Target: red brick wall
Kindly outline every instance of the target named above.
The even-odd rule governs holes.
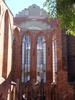
[[[61,39],[62,53],[62,66],[60,70],[58,70],[58,77],[57,88],[58,92],[57,90],[58,94],[58,98],[62,98],[62,97],[66,100],[73,100],[74,96],[74,85],[70,85],[68,82],[68,62],[69,64],[68,59],[68,55],[71,55],[72,57],[72,51],[74,55],[75,51],[74,50],[75,46],[75,42],[73,41],[75,41],[75,37],[73,36],[69,36],[69,41],[67,38],[68,35],[64,33],[66,32],[64,30],[61,35],[62,39]]]
[[[57,39],[57,52],[58,64],[57,81],[55,89],[55,93],[56,97],[57,100],[61,100],[63,98],[65,100],[73,100],[74,96],[73,93],[74,95],[74,86],[69,84],[68,81],[68,70],[67,72],[68,65],[67,58],[68,54],[73,55],[75,55],[75,50],[74,52],[75,48],[74,49],[75,45],[75,42],[74,44],[75,37],[71,36],[69,36],[69,40],[67,40],[67,36],[64,31],[62,32],[60,28],[55,29],[50,31],[28,31],[22,30],[22,33],[19,34],[20,33],[16,32],[18,33],[21,39],[21,41],[18,37],[18,35],[16,35],[16,39],[17,41],[15,43],[13,51],[13,56],[14,58],[13,63],[15,67],[13,67],[14,78],[16,81],[16,78],[19,78],[21,80],[21,54],[20,50],[21,52],[21,43],[23,36],[24,35],[28,33],[28,34],[31,38],[31,63],[30,61],[31,65],[31,73],[30,71],[31,79],[31,83],[34,76],[35,78],[36,72],[36,46],[37,36],[41,35],[41,34],[45,36],[47,45],[47,57],[46,55],[47,59],[47,83],[45,85],[45,94],[47,98],[47,100],[51,100],[48,98],[51,98],[51,92],[53,88],[53,86],[51,84],[53,80],[52,73],[52,39],[53,35],[55,35],[56,33]],[[22,92],[23,85],[21,83],[20,92]],[[67,47],[67,42],[69,45],[69,47]]]
[[[15,28],[13,36],[14,36],[13,45],[13,59],[12,57],[13,61],[12,68],[13,72],[12,75],[13,73],[12,78],[16,83],[18,78],[19,80],[21,76],[21,39],[19,38],[21,38],[19,33],[20,33],[18,29],[19,28]]]
[[[4,46],[3,53],[3,62],[2,73],[2,77],[6,78],[7,76],[7,68],[8,56],[8,36],[9,32],[8,34],[9,25],[8,18],[9,18],[7,10],[5,14],[5,18],[4,21],[5,19],[4,28],[4,43],[3,48]]]
[[[13,17],[11,13],[7,7],[3,0],[0,0],[1,11],[0,18],[0,94],[3,93],[3,96],[4,100],[7,100],[8,90],[10,88],[11,82],[11,74],[12,60],[12,36],[13,22]]]

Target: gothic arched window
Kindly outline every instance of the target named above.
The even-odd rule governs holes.
[[[45,83],[46,81],[46,42],[44,36],[39,36],[37,42],[37,81],[39,81],[40,82],[41,80],[42,78]]]
[[[2,77],[5,78],[7,77],[7,73],[8,63],[8,38],[9,34],[8,36],[9,32],[9,16],[8,11],[6,11],[4,19],[4,39],[3,52],[3,62],[2,73]]]
[[[57,75],[56,77],[57,67],[57,47],[56,36],[53,36],[52,41],[52,60],[53,72],[53,82],[55,82],[56,84],[56,79]]]
[[[30,80],[30,37],[27,35],[25,35],[22,41],[22,82],[26,82]]]

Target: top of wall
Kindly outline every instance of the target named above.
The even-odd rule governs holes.
[[[33,4],[27,8],[25,8],[17,14],[16,13],[16,17],[23,17],[32,16],[36,16],[47,17],[48,16],[46,11],[45,10],[40,8],[40,7],[35,4]]]

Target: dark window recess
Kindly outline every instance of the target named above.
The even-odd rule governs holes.
[[[36,8],[34,5],[33,8]]]
[[[71,83],[75,83],[75,56],[73,57],[68,57],[68,82]]]

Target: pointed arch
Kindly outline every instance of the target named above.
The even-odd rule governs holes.
[[[47,32],[43,31],[41,31],[37,33],[35,37],[36,42],[38,38],[40,36],[44,36],[46,43],[47,41]]]
[[[57,49],[58,43],[58,33],[59,33],[58,29],[54,29],[50,31],[49,39],[49,43],[51,50],[50,51],[51,59],[50,64],[51,62],[51,71],[52,73],[51,72],[52,78],[52,82],[55,83],[57,82],[57,78],[58,66],[58,47]]]
[[[24,82],[30,81],[30,58],[31,44],[31,39],[29,31],[25,31],[27,32],[23,33],[22,38],[22,70],[21,81]]]
[[[47,58],[46,54],[47,52],[46,48],[47,50],[47,40],[48,36],[47,38],[47,32],[43,31],[39,31],[36,35],[35,38],[36,42],[35,40],[36,46],[36,59],[37,57],[36,62],[36,80],[40,82],[41,82],[41,80],[42,78],[45,83],[46,81],[46,71],[47,67],[46,69],[47,65],[47,62],[46,64]]]
[[[17,26],[14,30],[14,32],[12,37],[12,41],[13,43],[15,39],[17,44],[19,40],[20,42],[20,32]]]
[[[7,77],[7,73],[8,59],[8,41],[9,27],[9,17],[8,10],[6,10],[4,20],[4,39],[3,52],[3,62],[2,73],[2,77],[6,78]]]
[[[46,41],[45,37],[41,34],[42,35],[38,36],[37,43],[37,66],[36,70],[37,74],[36,75],[37,81],[41,82],[41,80],[42,78],[45,83],[46,81]]]
[[[12,66],[13,73],[12,73],[15,78],[21,77],[20,76],[20,75],[19,73],[16,77],[16,74],[17,70],[20,74],[19,69],[21,69],[20,66],[21,61],[21,57],[20,54],[21,50],[20,45],[21,47],[20,43],[21,44],[20,31],[17,26],[16,28],[15,26],[14,32],[12,37],[13,47],[12,45],[13,49],[12,54],[13,54],[12,59],[13,64],[12,62],[13,65]]]

